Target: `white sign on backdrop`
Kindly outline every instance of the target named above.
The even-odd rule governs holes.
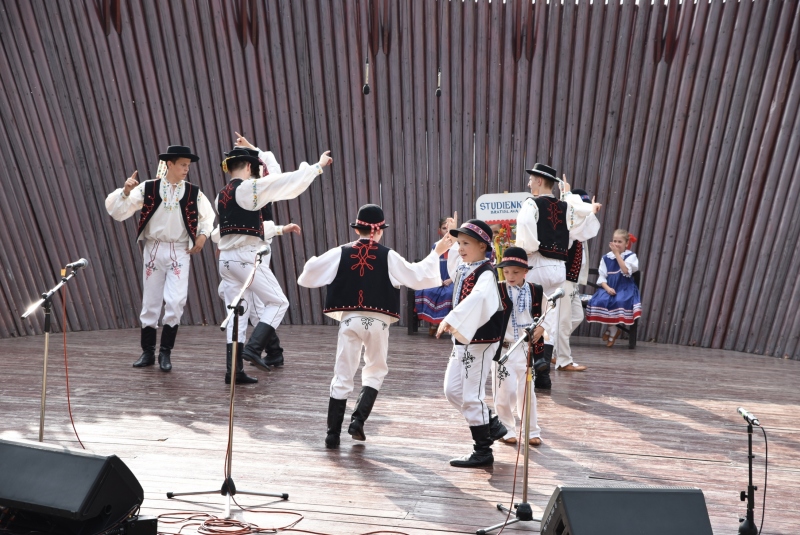
[[[484,221],[488,224],[503,223],[514,223],[525,199],[533,197],[529,192],[522,192],[519,193],[484,194],[477,199],[476,206],[476,218]]]

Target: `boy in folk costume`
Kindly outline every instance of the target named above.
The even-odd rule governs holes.
[[[448,218],[449,233],[458,239],[448,256],[448,267],[454,289],[452,310],[439,325],[437,338],[445,331],[451,334],[454,345],[448,363],[444,381],[445,395],[449,402],[460,411],[468,423],[474,442],[474,450],[472,455],[451,460],[450,465],[458,467],[478,467],[493,465],[492,442],[506,435],[506,430],[490,412],[484,401],[485,395],[485,385],[491,369],[491,364],[502,337],[502,321],[503,311],[497,284],[497,271],[486,256],[492,245],[492,230],[486,223],[477,219],[469,220],[459,228],[455,228],[456,218]]]
[[[578,286],[588,284],[588,238],[584,240],[576,239],[571,240],[566,266],[566,280],[563,287],[565,294],[556,310],[558,317],[558,333],[554,347],[555,357],[551,360],[552,364],[556,364],[556,369],[567,369],[574,364],[571,353],[570,338],[571,334],[582,322],[584,318],[583,306],[580,297]],[[572,229],[571,235],[581,236],[586,235],[585,228],[591,226],[600,226],[595,214],[590,214],[578,225]],[[586,191],[579,189],[573,189],[572,194],[580,197],[584,203],[591,204],[592,200]]]
[[[318,163],[312,166],[304,162],[297,171],[276,175],[261,176],[260,168],[262,164],[257,151],[238,147],[227,153],[222,163],[223,170],[231,175],[230,183],[218,193],[216,202],[217,210],[220,216],[219,267],[226,304],[230,304],[250,277],[259,249],[265,245],[262,208],[272,201],[295,198],[304,191],[332,160],[327,152],[322,154]],[[256,383],[257,379],[247,376],[241,368],[242,358],[246,359],[263,369],[268,369],[259,356],[266,346],[269,335],[280,323],[288,307],[288,303],[275,277],[263,262],[258,268],[249,289],[265,305],[247,347],[242,350],[248,321],[240,321],[238,337],[239,349],[236,356],[236,383]],[[229,383],[232,354],[233,322],[229,322],[227,332],[227,372],[224,380]]]
[[[530,175],[529,186],[534,197],[525,200],[517,217],[516,244],[527,252],[531,269],[525,279],[540,284],[548,296],[563,286],[566,280],[566,261],[571,240],[584,241],[594,236],[599,229],[599,222],[582,224],[586,218],[598,211],[602,205],[596,203],[586,204],[577,196],[569,193],[569,183],[558,179],[555,169],[537,162],[533,168],[525,171]],[[544,358],[548,366],[536,375],[535,386],[543,390],[551,389],[550,364],[553,354],[553,345],[558,334],[558,314],[548,314],[544,322],[545,335]],[[571,361],[559,366],[562,371],[583,371],[587,368]],[[557,200],[551,192],[558,181],[561,185],[564,200]]]
[[[497,350],[493,367],[493,392],[496,412],[507,432],[501,441],[512,444],[517,442],[516,422],[512,411],[516,405],[518,417],[523,418],[527,365],[527,355],[529,343],[522,343],[512,351],[503,365],[498,360],[521,337],[525,336],[524,329],[530,327],[533,323],[545,310],[543,306],[543,291],[542,286],[525,281],[525,276],[529,269],[526,251],[519,247],[510,247],[504,251],[502,261],[496,267],[502,269],[504,280],[498,283],[503,309],[503,324],[504,340]],[[538,422],[536,396],[534,392],[530,392],[531,399],[530,432],[528,439],[530,445],[537,446],[541,445],[540,430]],[[531,349],[533,362],[538,362],[541,367],[545,362],[542,358],[544,351],[543,337],[544,329],[540,324],[533,332]]]
[[[158,321],[164,304],[163,326],[158,359],[160,370],[168,372],[172,369],[171,354],[187,297],[191,255],[200,253],[213,228],[214,212],[211,204],[197,186],[185,180],[191,163],[200,160],[188,146],[169,146],[167,152],[159,155],[159,159],[166,164],[166,175],[162,178],[139,183],[136,179],[138,171],[134,171],[122,187],[109,194],[105,202],[106,209],[115,220],[123,221],[141,209],[138,225],[138,240],[144,242],[143,301],[140,317],[142,355],[132,366],[138,368],[154,365]]]
[[[387,372],[389,326],[400,318],[400,285],[418,290],[440,286],[439,256],[447,250],[451,242],[449,235],[442,238],[428,256],[419,263],[409,263],[393,250],[380,244],[386,225],[382,208],[371,203],[360,207],[356,222],[350,224],[359,237],[357,241],[332,249],[320,256],[308,259],[297,283],[309,289],[328,285],[324,313],[340,323],[334,372],[330,390],[325,444],[328,449],[339,448],[341,430],[348,397],[354,387],[354,380],[363,347],[365,364],[362,370],[362,388],[351,417],[348,433],[356,440],[365,441],[364,424],[370,414]]]

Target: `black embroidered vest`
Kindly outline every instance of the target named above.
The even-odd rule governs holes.
[[[365,311],[385,314],[396,318],[400,318],[400,290],[392,285],[389,275],[388,260],[389,248],[367,239],[361,240],[342,246],[341,258],[335,279],[328,287],[323,313],[342,311]]]
[[[511,316],[512,308],[514,304],[508,291],[507,283],[504,281],[498,283],[503,307],[502,318],[502,331],[504,339]],[[530,311],[532,319],[536,320],[542,314],[543,287],[537,284],[526,282],[531,288],[531,306]],[[533,344],[534,361],[542,356],[544,343],[543,336]],[[500,344],[493,360],[499,360],[504,352],[505,348]]]
[[[541,196],[533,198],[539,210],[537,229],[539,243],[539,251],[542,256],[559,260],[566,261],[568,256],[569,238],[569,232],[566,222],[567,210],[568,206],[566,202],[558,200],[552,197]]]
[[[265,221],[273,221],[274,217],[273,212],[272,202],[268,202],[261,210],[262,220]]]
[[[188,182],[184,182],[184,194],[182,198],[179,202],[183,222],[192,243],[193,245],[196,238],[198,219],[198,211],[197,202],[199,191],[198,187]],[[161,179],[145,182],[143,207],[142,207],[138,224],[137,237],[141,236],[143,231],[162,202],[160,191]]]
[[[502,310],[498,310],[495,314],[492,315],[488,322],[477,329],[470,343],[488,344],[500,341],[502,338],[502,318],[503,314]],[[459,303],[471,293],[475,285],[482,274],[487,271],[491,272],[496,282],[498,273],[491,262],[484,262],[464,279],[461,288],[461,292],[459,298]],[[464,345],[456,339],[455,345]]]
[[[236,200],[236,191],[243,183],[243,179],[232,179],[228,185],[219,192],[217,200],[217,208],[220,218],[220,236],[232,234],[241,234],[255,236],[264,239],[263,220],[262,210],[247,210],[239,206]]]
[[[568,251],[568,256],[566,264],[566,280],[577,283],[579,278],[582,264],[583,248],[583,243],[576,239]]]

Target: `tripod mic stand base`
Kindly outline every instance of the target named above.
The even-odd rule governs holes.
[[[531,522],[529,521],[541,522],[541,518],[534,518],[532,514],[532,509],[529,503],[522,502],[524,503],[515,504],[513,511],[509,509],[502,504],[497,504],[497,509],[502,512],[508,514],[514,512],[515,518],[509,520],[486,528],[477,530],[475,535],[485,535],[502,527],[520,522]]]

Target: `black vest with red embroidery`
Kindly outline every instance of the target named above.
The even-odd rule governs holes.
[[[198,213],[197,202],[199,191],[198,187],[188,182],[184,182],[184,194],[182,198],[179,202],[183,222],[192,243],[193,244],[196,238],[198,219]],[[146,182],[144,189],[144,199],[137,230],[137,237],[140,236],[156,211],[162,202],[160,191],[161,179]]]
[[[487,344],[497,342],[502,339],[502,318],[503,314],[502,310],[498,310],[487,322],[477,329],[470,343],[474,343]],[[497,272],[494,266],[491,262],[484,262],[465,278],[461,286],[461,291],[458,302],[460,303],[470,294],[481,275],[487,271],[491,273],[497,281]],[[455,345],[464,345],[456,339]]]
[[[389,248],[367,239],[362,239],[342,247],[340,262],[334,281],[328,285],[324,313],[339,311],[365,311],[385,314],[396,318],[400,318],[400,290],[392,285],[389,275],[388,260]]]
[[[232,234],[241,234],[255,236],[264,239],[263,220],[262,210],[247,210],[239,206],[236,200],[236,191],[243,183],[243,179],[232,179],[228,185],[219,192],[217,199],[217,208],[220,218],[220,236]]]
[[[533,199],[537,205],[539,213],[537,227],[538,239],[540,243],[539,252],[542,256],[559,260],[566,261],[568,256],[569,238],[569,232],[566,222],[568,203],[548,196],[540,196]]]
[[[502,331],[504,338],[511,316],[512,308],[514,304],[508,291],[507,283],[504,281],[498,283],[503,308]],[[525,282],[531,287],[531,302],[530,313],[533,320],[535,320],[541,315],[542,311],[543,287],[537,284]],[[543,347],[544,345],[543,336],[533,344],[534,361],[543,355]],[[504,349],[501,343],[495,355],[494,360],[500,360]]]
[[[579,240],[575,240],[572,246],[568,251],[568,257],[566,263],[566,280],[577,283],[579,278],[582,264],[583,244]]]

